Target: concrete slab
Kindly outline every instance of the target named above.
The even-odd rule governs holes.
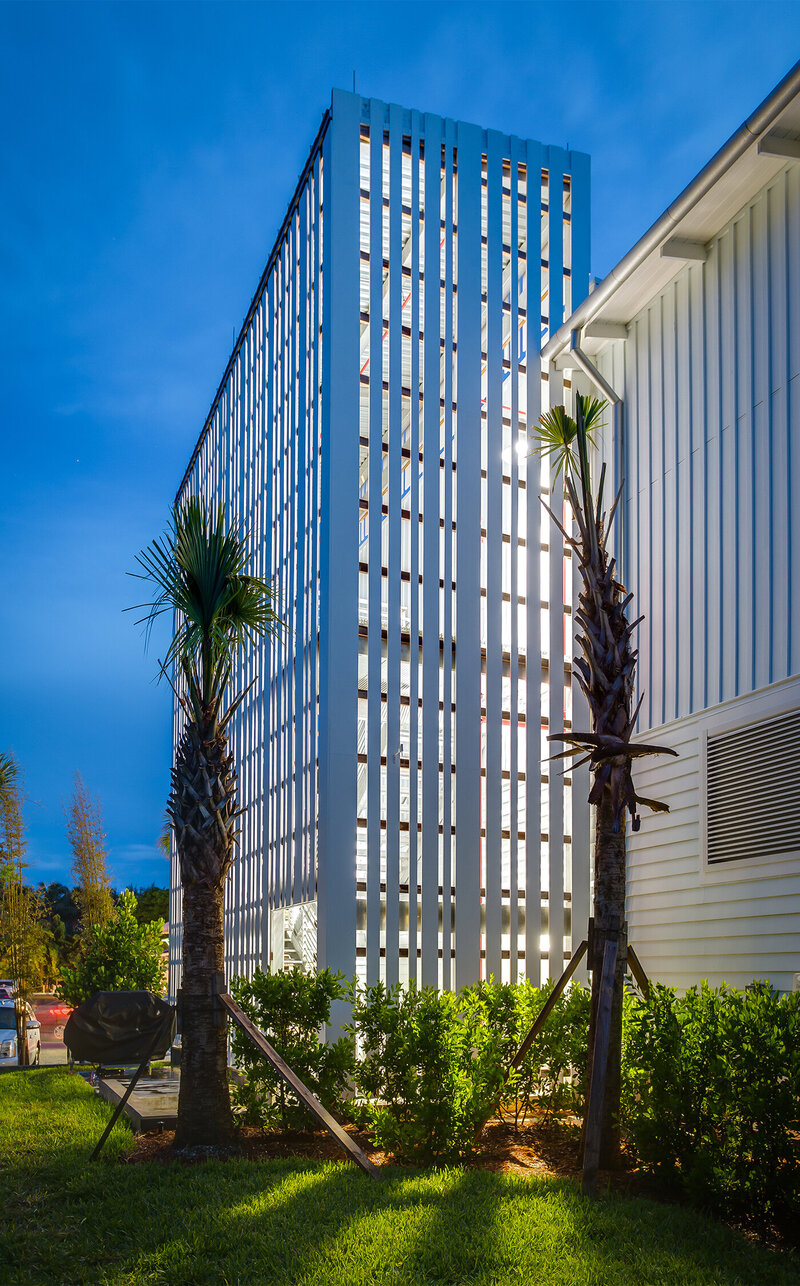
[[[127,1116],[134,1132],[156,1132],[162,1129],[174,1129],[177,1121],[178,1094],[180,1081],[179,1072],[173,1069],[164,1069],[165,1074],[156,1073],[140,1079],[130,1096],[123,1110],[123,1115]],[[131,1078],[109,1079],[99,1079],[98,1089],[101,1096],[113,1106],[117,1105],[125,1093]]]

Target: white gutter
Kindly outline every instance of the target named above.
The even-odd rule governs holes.
[[[576,364],[601,391],[613,406],[615,415],[622,402],[622,397],[616,392],[590,360],[580,347],[581,332],[579,328],[572,327],[570,333],[570,353]]]
[[[570,354],[576,367],[580,368],[608,400],[612,408],[613,475],[614,494],[622,483],[621,468],[623,445],[622,441],[623,415],[623,399],[594,365],[580,347],[581,331],[577,328],[571,328],[569,340]]]
[[[757,137],[766,131],[785,107],[800,91],[800,61],[798,61],[767,98],[711,159],[694,179],[591,294],[582,303],[546,344],[541,354],[543,362],[552,362],[570,341],[571,335],[585,327],[596,315],[620,284],[625,281],[652,251],[673,232],[676,226],[752,144]],[[598,372],[590,377],[597,383]]]

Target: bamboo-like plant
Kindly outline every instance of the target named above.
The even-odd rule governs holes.
[[[573,618],[579,631],[575,638],[582,654],[574,659],[574,673],[588,703],[592,729],[550,734],[549,740],[568,744],[553,760],[573,758],[572,769],[588,762],[593,778],[589,801],[595,807],[594,898],[594,943],[589,1058],[589,1073],[593,1060],[602,957],[606,937],[621,932],[625,922],[626,849],[626,812],[630,814],[633,831],[640,829],[639,806],[662,812],[669,812],[667,804],[638,795],[632,777],[633,759],[656,754],[677,754],[671,748],[635,743],[631,739],[643,697],[632,709],[637,651],[632,645],[632,634],[643,617],[629,622],[627,612],[633,597],[616,578],[616,562],[609,552],[609,536],[622,492],[621,485],[607,513],[603,507],[607,467],[603,463],[595,493],[591,482],[590,450],[607,404],[599,399],[577,395],[575,419],[560,405],[543,414],[533,431],[536,453],[553,457],[556,477],[563,473],[564,492],[573,516],[575,532],[569,533],[550,506],[545,506],[577,561],[582,585]],[[623,943],[617,958],[600,1153],[600,1166],[612,1166],[618,1157],[622,1002],[626,957]]]
[[[86,944],[91,940],[93,926],[106,924],[113,917],[114,908],[107,865],[107,855],[100,802],[90,795],[80,773],[76,771],[74,779],[73,797],[65,811],[67,823],[67,836],[73,855],[72,873],[76,889],[76,898],[80,908],[83,938]]]
[[[228,1084],[226,1024],[214,1024],[213,977],[224,970],[223,900],[225,880],[235,858],[238,834],[237,775],[228,744],[229,723],[245,694],[228,692],[234,658],[241,649],[259,639],[279,637],[283,627],[275,609],[276,591],[273,582],[248,575],[246,541],[239,527],[226,524],[222,507],[212,508],[197,498],[174,508],[170,530],[136,557],[142,571],[134,574],[153,583],[159,592],[142,619],[149,628],[164,611],[174,615],[175,631],[160,672],[175,666],[175,689],[186,720],[172,769],[168,812],[175,835],[183,892],[182,993],[182,1051],[176,1146],[221,1145],[230,1141],[233,1127]]]

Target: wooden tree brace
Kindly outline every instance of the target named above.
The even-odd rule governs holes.
[[[587,951],[588,947],[588,941],[584,940],[580,944],[571,958],[566,968],[555,985],[553,990],[514,1057],[506,1074],[506,1081],[512,1070],[518,1069],[538,1036],[545,1025],[560,997]]]
[[[627,921],[620,926],[619,917],[611,917],[610,924],[604,930],[596,926],[594,917],[590,917],[588,931],[588,953],[587,968],[591,972],[602,969],[603,962],[604,944],[609,937],[614,937],[618,944],[618,955],[624,955],[627,961],[628,954],[627,927]]]
[[[320,1122],[352,1160],[366,1173],[376,1180],[380,1177],[380,1171],[284,1061],[273,1047],[227,993],[223,991],[215,993],[219,1003],[308,1109]]]
[[[594,1196],[596,1192],[605,1094],[605,1084],[609,1049],[612,1006],[618,947],[616,936],[609,936],[605,943],[600,986],[589,1102],[587,1108],[583,1167],[582,1190],[584,1195]]]
[[[227,1016],[223,1007],[220,1001],[220,996],[226,992],[225,976],[223,972],[214,973],[212,980],[212,990],[214,1001],[214,1006],[213,1023],[215,1027],[225,1026],[227,1022]]]
[[[90,1161],[96,1161],[114,1125],[120,1116],[133,1090],[146,1069],[155,1051],[171,1024],[173,1012],[171,1008],[163,1024],[159,1027],[145,1057],[130,1080],[124,1094],[118,1103],[112,1116],[90,1157]]]
[[[510,1063],[505,1073],[503,1084],[507,1083],[512,1072],[518,1069],[549,1018],[557,1002],[587,951],[588,943],[586,939],[580,943],[532,1026]],[[475,1135],[476,1141],[487,1122],[497,1109],[498,1105],[497,1100],[488,1114],[481,1122],[477,1128]]]
[[[649,980],[632,945],[629,944],[627,949],[630,971],[641,990],[646,1000],[649,1001],[651,992]]]

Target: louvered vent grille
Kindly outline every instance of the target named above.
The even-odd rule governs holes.
[[[778,856],[800,851],[800,709],[726,733],[707,737],[707,859],[710,864],[741,859]]]

